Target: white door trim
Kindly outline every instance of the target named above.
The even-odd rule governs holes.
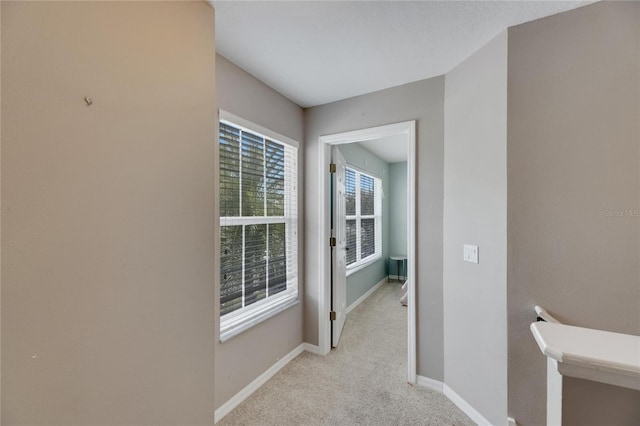
[[[330,235],[330,230],[327,222],[328,214],[327,201],[330,197],[328,183],[330,157],[329,145],[335,145],[366,141],[394,135],[407,135],[407,222],[408,298],[408,383],[416,384],[416,283],[415,267],[416,263],[415,251],[416,245],[415,237],[416,229],[415,215],[416,203],[416,124],[414,120],[404,122],[322,136],[319,139],[319,160],[320,164],[318,180],[320,187],[318,205],[325,210],[320,215],[320,237],[318,242],[321,255],[321,262],[318,293],[319,297],[318,310],[318,323],[319,351],[323,354],[328,354],[331,347],[330,335],[331,331],[329,319],[330,293],[330,282],[327,270],[331,257],[328,243]]]

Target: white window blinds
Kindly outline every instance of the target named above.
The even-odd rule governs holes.
[[[381,203],[382,184],[380,179],[369,175],[352,168],[347,168],[345,176],[346,226],[347,266],[353,268],[373,258],[381,255],[382,238],[381,219],[382,208]]]
[[[297,294],[297,147],[268,137],[234,123],[221,120],[219,129],[220,159],[220,233],[221,237],[220,290],[220,317],[232,318],[263,306],[278,296],[291,296]]]

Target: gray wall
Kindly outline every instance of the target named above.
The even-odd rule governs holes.
[[[302,303],[300,303],[221,344],[216,337],[216,350],[215,369],[216,373],[215,392],[215,404],[218,408],[270,367],[282,357],[303,343],[302,318]],[[303,112],[301,108],[221,56],[216,54],[216,78],[217,96],[219,108],[300,142],[299,155],[299,200],[304,200],[303,183],[302,177],[304,173],[303,162]],[[303,263],[303,235],[299,231],[299,276],[304,277]],[[301,231],[304,214],[302,202],[299,204],[300,231]],[[303,294],[304,280],[300,278],[300,299]],[[216,336],[219,336],[219,328],[216,328]],[[216,304],[216,313],[220,309]]]
[[[347,306],[349,306],[388,275],[386,265],[389,254],[389,202],[388,198],[382,198],[382,257],[377,261],[358,271],[347,276],[346,284],[347,286]],[[381,178],[384,193],[389,186],[389,164],[357,143],[339,145],[340,152],[343,154],[347,163],[363,171],[371,173],[374,176]]]
[[[508,216],[509,412],[522,426],[545,423],[545,360],[531,336],[529,325],[535,318],[532,307],[539,303],[566,324],[640,335],[639,217],[633,215],[611,216],[611,211],[640,210],[640,131],[639,127],[640,107],[640,4],[632,2],[602,2],[512,28],[509,33],[508,104]],[[596,402],[598,395],[583,398],[583,406]],[[565,382],[565,395],[572,395],[573,382]]]
[[[601,426],[605,425],[626,426],[638,426],[640,422],[640,391],[569,377],[564,377],[562,386],[568,390],[563,393],[563,410],[562,425],[567,426]]]
[[[127,425],[211,424],[213,412],[214,374],[214,289],[216,265],[214,254],[214,222],[216,175],[212,160],[215,156],[214,13],[205,2],[2,2],[2,245],[2,424]],[[87,107],[83,97],[93,97],[93,106]]]
[[[507,192],[507,35],[505,31],[447,74],[445,80],[444,239],[444,337],[445,383],[494,425],[505,424],[507,419],[507,326],[506,322]],[[479,245],[479,265],[463,261],[463,247],[465,243]]]
[[[321,148],[328,152],[328,147],[319,145],[319,136],[324,135],[417,119],[417,260],[417,297],[418,311],[417,368],[418,374],[438,380],[443,380],[442,291],[442,233],[443,163],[443,117],[444,77],[436,77],[312,108],[305,109],[305,165],[308,177],[305,189],[305,204],[307,213],[305,217],[306,253],[304,316],[305,322],[305,342],[318,345],[318,285],[319,268],[325,267],[325,276],[329,276],[329,265],[321,265],[318,247],[321,236],[319,232],[321,214],[328,221],[329,214],[328,199],[323,207],[318,205],[319,180],[322,171],[329,169],[327,164],[319,164],[318,159]]]
[[[407,162],[393,163],[389,164],[390,172],[390,180],[389,187],[385,192],[385,196],[390,200],[389,215],[390,224],[389,225],[391,231],[389,238],[389,251],[390,255],[406,255],[408,251],[407,246]],[[389,274],[397,274],[397,267],[396,262],[389,262]]]

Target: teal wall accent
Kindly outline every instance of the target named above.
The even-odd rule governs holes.
[[[388,190],[390,183],[389,171],[390,165],[357,143],[351,144],[340,145],[339,149],[343,155],[347,163],[365,172],[368,172],[377,177],[381,178],[383,190],[382,207],[382,258],[374,263],[352,274],[347,277],[347,306],[349,306],[387,276],[387,262],[389,254],[389,243],[390,239],[389,226],[389,204]]]
[[[390,255],[407,255],[407,162],[389,163],[389,187],[385,194],[389,202],[389,219],[390,235],[388,247]],[[397,276],[398,270],[397,262],[393,261],[389,261],[388,268],[390,275]],[[401,268],[402,274],[406,276],[406,267],[408,266],[405,261],[405,266]]]

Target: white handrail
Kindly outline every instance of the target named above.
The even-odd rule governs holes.
[[[562,323],[550,314],[542,307],[538,305],[537,304],[534,308],[536,313],[538,317],[547,322],[553,323],[562,324]]]

